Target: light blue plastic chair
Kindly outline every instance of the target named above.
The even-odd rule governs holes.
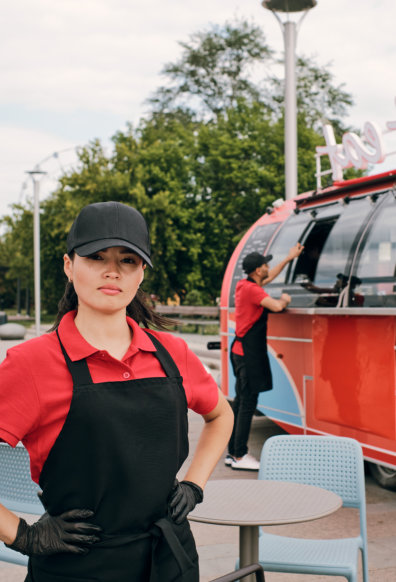
[[[368,582],[367,536],[364,467],[362,451],[358,442],[350,438],[326,436],[304,436],[282,435],[269,438],[262,448],[258,479],[289,481],[318,486],[336,493],[342,498],[344,507],[358,508],[360,516],[360,535],[354,538],[316,539],[291,538],[263,532],[259,539],[259,562],[265,571],[339,576],[343,576],[351,582],[357,582],[359,555],[361,551],[363,578],[364,582]]]
[[[9,509],[16,512],[41,515],[43,512],[43,507],[37,495],[41,488],[31,480],[30,473],[30,465],[29,456],[25,448],[20,445],[12,448],[4,443],[0,443],[0,502]],[[28,562],[28,557],[21,554],[8,548],[2,543],[0,543],[0,561],[26,566]]]

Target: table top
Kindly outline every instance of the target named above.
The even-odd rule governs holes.
[[[189,514],[189,518],[193,521],[223,525],[255,526],[264,525],[275,525],[307,521],[316,519],[329,515],[341,507],[342,499],[335,493],[318,487],[290,482],[265,480],[235,479],[228,480],[214,480],[207,483],[204,493],[204,501],[200,504]]]

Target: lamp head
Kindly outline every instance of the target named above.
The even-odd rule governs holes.
[[[261,5],[265,8],[275,12],[299,12],[311,9],[317,5],[317,0],[263,0]]]

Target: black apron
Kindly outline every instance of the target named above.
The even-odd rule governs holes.
[[[246,333],[243,337],[236,336],[233,343],[238,339],[242,344],[244,354],[244,358],[249,387],[249,390],[253,393],[257,393],[271,390],[273,387],[271,369],[267,349],[267,328],[268,310],[264,308],[260,317]],[[247,280],[256,284],[254,280],[248,277]]]
[[[187,402],[179,371],[171,356],[157,339],[149,334],[156,349],[155,355],[168,376],[125,381],[93,384],[86,360],[72,362],[61,344],[66,363],[73,378],[73,394],[70,409],[63,427],[44,465],[39,482],[43,492],[42,500],[45,508],[53,516],[74,508],[86,508],[94,511],[94,517],[88,520],[102,527],[101,541],[95,544],[84,557],[65,553],[42,557],[32,557],[29,561],[27,582],[199,582],[198,559],[194,540],[187,520],[177,526],[168,515],[168,500],[177,473],[188,454],[188,433]]]

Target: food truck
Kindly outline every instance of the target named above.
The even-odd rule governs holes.
[[[278,200],[251,227],[242,238],[231,257],[224,276],[221,295],[221,342],[222,390],[229,398],[233,398],[235,381],[229,355],[235,333],[234,294],[237,281],[245,276],[242,270],[242,259],[252,250],[273,256],[272,267],[281,261],[297,241],[304,245],[304,252],[287,266],[275,280],[265,287],[272,297],[279,297],[282,292],[289,293],[293,301],[283,313],[270,313],[268,320],[268,350],[274,383],[271,391],[259,393],[258,411],[273,420],[283,429],[291,434],[336,435],[351,437],[359,441],[374,478],[384,487],[396,490],[396,384],[395,377],[396,281],[396,169],[360,178],[343,181],[342,174],[344,169],[352,166],[363,169],[384,162],[386,155],[381,131],[374,123],[366,123],[362,138],[354,133],[345,134],[341,144],[336,144],[331,126],[325,126],[326,145],[317,149],[317,189],[287,201]],[[322,188],[320,162],[323,155],[330,156],[332,186]],[[396,130],[396,122],[387,122],[388,131]]]

